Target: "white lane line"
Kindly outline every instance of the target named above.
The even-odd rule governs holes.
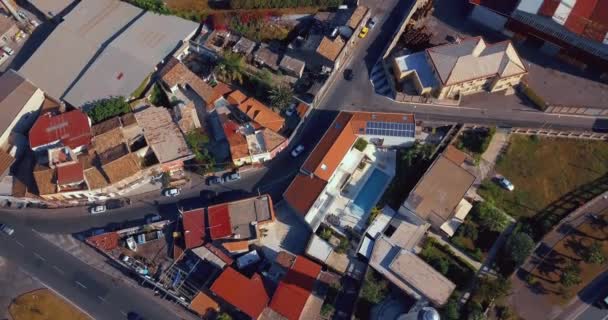
[[[23,247],[25,246],[20,242],[17,240],[14,241],[20,246]]]
[[[127,316],[127,313],[125,311],[121,310],[120,311],[123,315]]]
[[[35,252],[33,254],[39,259],[45,261],[47,260],[42,256],[39,254]]]
[[[100,296],[97,296],[97,298],[104,302],[106,302],[106,299]]]
[[[75,281],[75,283],[85,289],[87,288],[85,285],[78,281]]]
[[[58,267],[54,265],[53,268],[54,269],[58,272],[64,275],[65,273],[63,270]]]

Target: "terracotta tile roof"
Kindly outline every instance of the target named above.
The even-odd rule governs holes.
[[[207,249],[213,253],[229,266],[234,262],[234,260],[220,249],[216,247],[211,243],[208,243],[204,245]]]
[[[290,269],[295,261],[296,257],[296,256],[288,252],[284,251],[280,251],[277,255],[275,259],[275,262],[283,267],[287,269]]]
[[[184,212],[182,215],[182,220],[184,235],[185,248],[189,249],[201,246],[205,242],[206,230],[205,216],[205,212],[203,208]]]
[[[311,177],[300,174],[298,174],[284,193],[284,199],[289,203],[291,207],[298,211],[299,214],[306,215],[326,186],[327,182],[317,177]]]
[[[141,163],[140,158],[134,153],[128,153],[128,154],[118,159],[101,166],[104,172],[108,178],[110,183],[115,183],[132,176],[139,172]]]
[[[213,88],[213,95],[210,102],[214,102],[218,99],[233,91],[233,89],[228,85],[222,82],[217,81],[219,82]]]
[[[38,189],[39,195],[45,195],[52,194],[56,193],[55,172],[53,169],[46,167],[40,167],[35,169],[33,173],[36,184]]]
[[[137,122],[134,113],[130,112],[120,116],[121,122],[123,127],[127,127],[132,125],[137,124]]]
[[[238,106],[240,110],[246,114],[249,118],[258,123],[264,127],[268,128],[278,133],[284,125],[285,119],[278,114],[273,111],[262,103],[254,98],[249,98]]]
[[[202,79],[190,70],[187,66],[173,58],[172,58],[161,72],[161,78],[168,87],[172,88],[178,85],[186,86],[186,84],[208,104],[213,103],[214,102],[213,98],[216,94],[213,88]]]
[[[116,128],[108,130],[101,134],[95,135],[92,139],[92,146],[96,149],[98,153],[103,153],[108,150],[121,144],[125,144],[125,140],[121,126]]]
[[[227,204],[223,204],[212,206],[207,208],[207,212],[209,224],[209,232],[212,240],[228,237],[232,235],[232,227],[229,212],[229,208]]]
[[[366,13],[367,13],[368,9],[367,7],[359,5],[354,11],[347,23],[348,26],[353,30],[357,28],[361,22]]]
[[[229,94],[227,98],[228,102],[234,105],[238,105],[244,102],[248,97],[239,90],[235,90]]]
[[[303,103],[299,103],[296,109],[297,111],[298,116],[302,119],[305,115],[309,108],[309,107],[307,104]]]
[[[99,249],[103,251],[109,251],[113,249],[118,247],[119,243],[119,236],[117,232],[110,232],[102,234],[93,236],[86,239],[86,242]]]
[[[337,167],[356,140],[357,138],[350,126],[350,121],[353,117],[353,113],[341,112],[334,121],[308,157],[302,167],[306,171],[312,173],[323,180],[328,181]]]
[[[337,36],[334,40],[324,36],[316,51],[320,55],[330,61],[334,62],[337,58],[344,47],[345,43],[341,36]]]
[[[63,185],[76,183],[84,181],[84,176],[82,164],[79,162],[75,162],[75,163],[59,166],[56,168],[57,174],[57,185]]]
[[[219,304],[212,298],[203,292],[199,292],[195,297],[190,303],[190,309],[194,310],[198,315],[202,316],[206,316],[213,312],[219,312]]]
[[[231,156],[233,161],[244,158],[249,156],[249,150],[246,138],[239,132],[239,125],[235,122],[231,120],[226,119],[223,123],[223,129],[230,148]]]
[[[233,253],[237,253],[249,251],[249,241],[247,240],[243,240],[241,241],[234,241],[226,242],[222,243],[222,245],[228,252]]]
[[[89,145],[91,137],[91,130],[88,117],[81,110],[75,110],[54,116],[49,114],[43,115],[38,118],[32,127],[29,133],[29,142],[32,149],[52,143],[60,140],[62,144],[73,149],[82,146]]]
[[[92,168],[85,169],[84,172],[85,179],[87,183],[87,184],[91,190],[98,189],[108,186],[108,182],[104,176],[101,172],[97,167],[90,167]]]
[[[257,273],[250,279],[239,273],[231,267],[227,267],[211,286],[211,291],[227,302],[231,304],[253,319],[257,319],[267,305],[269,298],[261,278]]]
[[[264,129],[263,131],[262,129],[262,135],[267,152],[271,152],[276,148],[282,145],[286,140],[286,138],[279,134],[273,131],[268,129]]]
[[[114,129],[122,127],[120,117],[117,116],[104,121],[100,123],[96,124],[91,127],[91,131],[93,136],[97,136],[110,131]]]
[[[321,270],[321,266],[299,255],[283,280],[279,283],[269,307],[290,320],[298,320],[312,291],[317,278]]]
[[[3,150],[0,150],[0,175],[2,175],[8,171],[14,162],[16,160],[10,154]]]
[[[449,145],[446,149],[443,154],[443,156],[455,163],[455,164],[460,165],[467,159],[467,155],[463,152],[459,150],[452,145]]]

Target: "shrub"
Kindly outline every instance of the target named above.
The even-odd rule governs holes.
[[[320,314],[324,317],[327,317],[334,313],[335,308],[333,305],[326,303],[325,302],[322,306]]]
[[[349,247],[349,243],[350,245],[348,238],[344,237],[341,237],[340,240],[339,244],[336,248],[335,250],[336,252],[341,254],[346,253]]]
[[[509,221],[505,213],[490,203],[491,202],[480,202],[476,203],[474,213],[476,218],[478,219],[481,226],[489,230],[497,232],[502,232],[509,225]]]
[[[324,227],[321,231],[319,235],[319,237],[327,241],[331,238],[332,234],[332,230],[330,228]]]
[[[602,248],[602,244],[598,241],[593,241],[593,242],[589,248],[587,248],[584,257],[585,262],[589,263],[598,264],[602,264],[606,261],[606,257],[603,252]]]
[[[370,212],[370,214],[367,221],[367,225],[371,225],[376,218],[381,212],[382,211],[381,209],[377,207],[373,207]]]
[[[579,266],[575,263],[571,261],[564,269],[561,275],[560,279],[560,283],[566,288],[568,288],[581,283],[581,270]]]
[[[362,151],[367,147],[368,143],[365,139],[359,138],[355,141],[354,148],[360,151]]]
[[[152,89],[150,95],[149,100],[153,105],[158,106],[169,107],[171,104],[167,95],[163,89],[157,84],[155,84]]]
[[[369,269],[365,276],[365,277],[361,291],[361,298],[362,298],[373,304],[380,303],[385,298],[388,293],[388,284],[386,280],[377,275],[375,271],[371,269]]]
[[[477,240],[478,236],[478,231],[477,227],[473,224],[465,221],[459,228],[457,233],[463,237],[469,238],[470,239],[474,241]]]
[[[445,258],[439,257],[431,257],[430,260],[429,264],[435,269],[442,274],[445,275],[447,274],[449,270],[450,264]]]
[[[161,14],[170,14],[171,12],[165,5],[163,1],[159,0],[127,0],[129,3],[144,10],[145,10]]]
[[[441,311],[441,313],[444,319],[449,320],[458,320],[460,317],[459,309],[459,305],[457,301],[454,299],[450,299],[448,302]]]
[[[94,123],[98,123],[107,119],[126,113],[130,112],[130,108],[129,104],[125,101],[124,97],[119,96],[100,100],[93,102],[93,105],[87,113],[93,122]]]
[[[531,237],[527,234],[522,232],[514,232],[510,237],[506,245],[506,251],[510,258],[515,264],[520,265],[527,257],[531,252],[534,247],[534,242]]]

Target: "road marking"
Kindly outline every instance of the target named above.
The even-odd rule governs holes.
[[[17,240],[14,241],[20,246],[23,247],[25,246],[20,242]]]
[[[39,254],[35,252],[33,254],[39,259],[45,261],[47,260],[42,256]]]
[[[97,296],[97,298],[104,302],[106,302],[105,298],[101,297],[102,296]]]
[[[123,315],[127,316],[127,313],[125,311],[121,310],[120,311]]]
[[[65,274],[65,272],[58,267],[54,265],[53,268],[54,269],[58,272],[62,274]]]
[[[85,289],[87,288],[85,285],[78,281],[75,281],[75,283]]]

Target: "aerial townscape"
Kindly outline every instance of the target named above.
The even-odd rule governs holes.
[[[0,0],[0,320],[191,320],[608,320],[608,0]]]

